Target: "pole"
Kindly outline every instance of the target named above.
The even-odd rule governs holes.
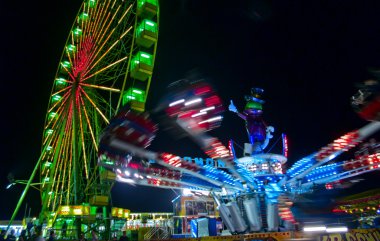
[[[26,202],[24,214],[24,219],[26,219],[26,215],[28,206],[28,202],[27,204]]]
[[[40,164],[43,155],[41,154],[37,163],[28,181],[20,198],[15,209],[9,222],[7,227],[6,232],[8,232],[8,231],[14,220],[14,219],[16,216],[26,195],[33,180]],[[48,145],[47,144],[42,153],[44,153],[44,152]]]

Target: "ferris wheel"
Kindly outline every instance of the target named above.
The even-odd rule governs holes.
[[[82,204],[84,202],[96,204],[100,202],[107,203],[107,198],[112,184],[107,183],[101,178],[103,170],[97,166],[98,139],[102,129],[108,125],[111,118],[123,104],[129,103],[132,109],[143,112],[151,81],[157,46],[159,9],[157,0],[125,0],[121,1],[101,0],[84,0],[72,26],[63,51],[54,80],[45,120],[41,154],[39,165],[41,188],[42,210],[41,215],[46,216],[55,214],[61,206]]]

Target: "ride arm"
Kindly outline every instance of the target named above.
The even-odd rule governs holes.
[[[187,173],[189,175],[202,180],[208,182],[214,186],[230,188],[239,190],[241,189],[237,183],[231,184],[227,183],[222,180],[211,178],[200,173],[202,169],[203,171],[206,167],[199,166],[194,163],[189,163],[181,159],[177,156],[167,153],[156,153],[130,144],[119,140],[115,138],[108,141],[110,142],[107,144],[112,148],[132,154],[134,156],[150,160],[155,160],[156,163],[165,168],[183,173]]]
[[[333,143],[326,147],[321,149],[318,153],[315,154],[313,158],[318,161],[314,165],[310,167],[306,170],[299,174],[286,181],[286,183],[293,182],[298,179],[301,179],[308,174],[313,170],[318,167],[330,161],[335,158],[339,155],[348,150],[359,144],[363,140],[367,138],[371,135],[380,130],[380,122],[375,121],[370,123],[358,130],[350,133],[338,139],[339,140],[346,137],[346,136],[350,136],[348,141],[343,145],[338,148],[333,145]]]
[[[354,159],[342,162],[338,164],[341,170],[333,173],[335,175],[324,175],[325,177],[313,181],[314,183],[319,184],[323,184],[336,181],[342,180],[356,176],[361,175],[365,173],[375,171],[380,169],[380,153],[374,153],[376,154],[366,155],[361,157],[357,159]],[[307,187],[311,184],[308,182],[302,184],[302,187]]]

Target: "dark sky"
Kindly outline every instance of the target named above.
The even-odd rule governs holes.
[[[368,68],[380,67],[380,1],[282,1],[253,0],[249,1],[179,0],[162,0],[161,7],[159,42],[153,81],[147,107],[152,108],[159,99],[167,84],[185,76],[186,72],[195,69],[215,86],[226,104],[232,99],[241,110],[244,104],[243,96],[255,85],[265,89],[265,121],[276,128],[274,140],[283,132],[288,135],[290,146],[289,164],[311,153],[347,132],[361,127],[367,123],[359,118],[351,108],[349,99],[356,91],[354,84],[369,78]],[[47,5],[40,1],[2,1],[0,6],[2,51],[0,56],[2,117],[1,122],[1,160],[2,166],[0,175],[1,219],[8,219],[22,190],[21,186],[5,191],[7,173],[13,172],[17,179],[28,179],[40,153],[43,125],[53,80],[63,47],[81,2],[56,0]],[[117,184],[113,192],[114,205],[129,208],[133,211],[171,211],[170,200],[177,195],[171,191],[129,186]],[[221,127],[213,133],[225,143],[232,138],[242,145],[246,140],[243,122],[234,115],[227,112]],[[152,148],[173,152],[179,155],[199,156],[200,152],[195,146],[186,142],[186,148],[164,145],[162,137],[157,139]],[[32,189],[26,200],[32,205],[32,213],[38,210],[39,195]],[[377,185],[367,181],[356,187],[357,191],[364,190]],[[373,174],[365,177],[373,180]]]

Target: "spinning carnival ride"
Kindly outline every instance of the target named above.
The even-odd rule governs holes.
[[[296,162],[286,172],[281,168],[287,160],[286,155],[287,149],[285,136],[283,136],[284,155],[263,152],[272,136],[274,128],[266,125],[262,118],[262,106],[264,102],[261,98],[263,90],[259,88],[252,89],[252,94],[246,97],[247,103],[243,112],[239,113],[232,100],[229,109],[245,120],[250,143],[245,144],[243,157],[236,157],[233,142],[229,141],[229,146],[225,147],[217,138],[209,136],[206,132],[220,126],[224,109],[221,100],[209,85],[201,81],[181,80],[169,86],[169,93],[159,107],[149,114],[136,112],[126,107],[113,118],[101,137],[99,149],[99,165],[115,172],[117,181],[134,184],[164,188],[171,188],[209,191],[217,204],[223,221],[232,233],[239,233],[263,231],[278,231],[280,223],[290,228],[296,221],[290,208],[297,195],[312,191],[315,185],[322,184],[329,188],[336,186],[343,180],[371,171],[379,169],[380,153],[365,151],[357,155],[354,159],[341,162],[333,161],[338,155],[355,147],[365,139],[380,129],[380,122],[374,121],[360,129],[344,135],[319,151]],[[159,124],[170,126],[179,133],[193,139],[209,157],[205,162],[182,158],[174,154],[153,152],[147,149],[157,133],[158,127],[153,120],[159,120]]]

